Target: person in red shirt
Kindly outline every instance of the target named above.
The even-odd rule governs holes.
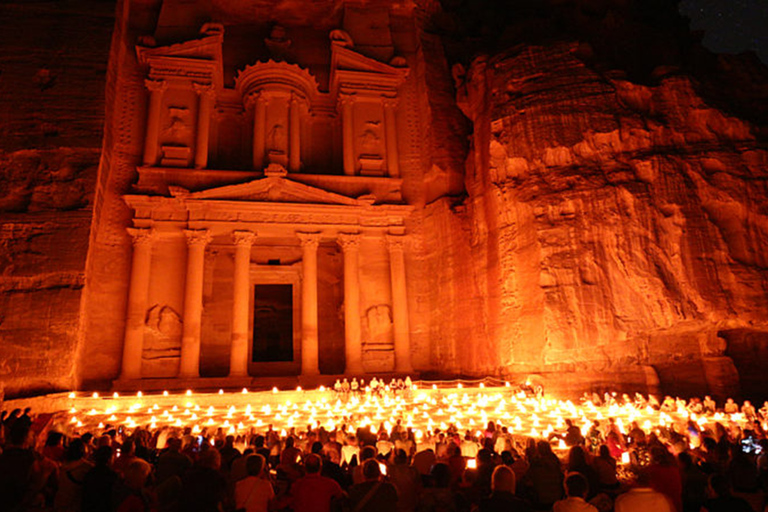
[[[304,466],[306,475],[294,484],[291,491],[294,510],[305,512],[330,512],[332,500],[341,498],[344,492],[336,481],[327,477],[321,476],[322,460],[318,454],[311,454],[305,457]]]

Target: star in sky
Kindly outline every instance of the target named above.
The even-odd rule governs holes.
[[[709,49],[717,53],[739,53],[750,50],[755,51],[762,61],[768,65],[768,0],[682,0],[680,4],[680,12],[691,19],[691,30],[705,30],[703,44]]]

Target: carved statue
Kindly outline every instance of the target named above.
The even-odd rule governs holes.
[[[278,153],[283,154],[286,150],[286,130],[282,124],[276,123],[270,130],[268,136],[268,151],[271,153]]]
[[[381,156],[381,139],[378,133],[380,128],[380,122],[368,121],[365,129],[359,137],[360,142],[361,154],[373,156]]]

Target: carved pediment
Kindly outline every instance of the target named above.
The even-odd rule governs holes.
[[[203,26],[199,38],[165,46],[153,46],[154,42],[149,37],[148,46],[136,46],[136,52],[140,63],[150,67],[149,76],[156,78],[180,76],[199,80],[206,79],[214,81],[218,87],[222,87],[223,63],[222,45],[223,41],[223,28],[218,24],[210,23]]]
[[[222,200],[235,201],[323,204],[357,206],[365,205],[366,202],[293,181],[284,177],[274,176],[270,176],[245,183],[220,187],[193,193],[185,196],[190,199]]]
[[[331,85],[333,91],[341,91],[354,93],[358,90],[376,91],[387,94],[392,94],[402,83],[408,75],[408,68],[395,66],[381,62],[361,54],[340,44],[332,44]],[[393,62],[405,64],[401,59],[395,58]]]

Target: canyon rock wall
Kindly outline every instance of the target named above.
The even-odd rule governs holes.
[[[85,281],[85,265],[92,216],[91,212],[101,145],[104,104],[104,83],[114,18],[114,6],[104,2],[80,0],[69,2],[4,2],[0,7],[0,179],[0,386],[10,395],[73,387],[75,371],[74,355],[78,341],[81,292]]]
[[[521,46],[494,56],[476,58],[467,71],[457,67],[459,105],[473,123],[472,148],[467,163],[467,223],[474,262],[488,262],[465,269],[487,288],[481,293],[490,343],[486,358],[475,370],[505,373],[556,372],[558,386],[582,387],[585,376],[594,387],[621,373],[617,381],[661,386],[665,391],[685,393],[708,391],[720,396],[738,391],[740,370],[749,381],[750,367],[738,368],[728,356],[730,344],[744,346],[745,337],[758,338],[767,331],[768,244],[768,153],[756,127],[709,104],[698,91],[695,79],[672,69],[658,76],[654,85],[639,85],[614,74],[597,72],[579,57],[585,49],[575,42],[544,46]]]

